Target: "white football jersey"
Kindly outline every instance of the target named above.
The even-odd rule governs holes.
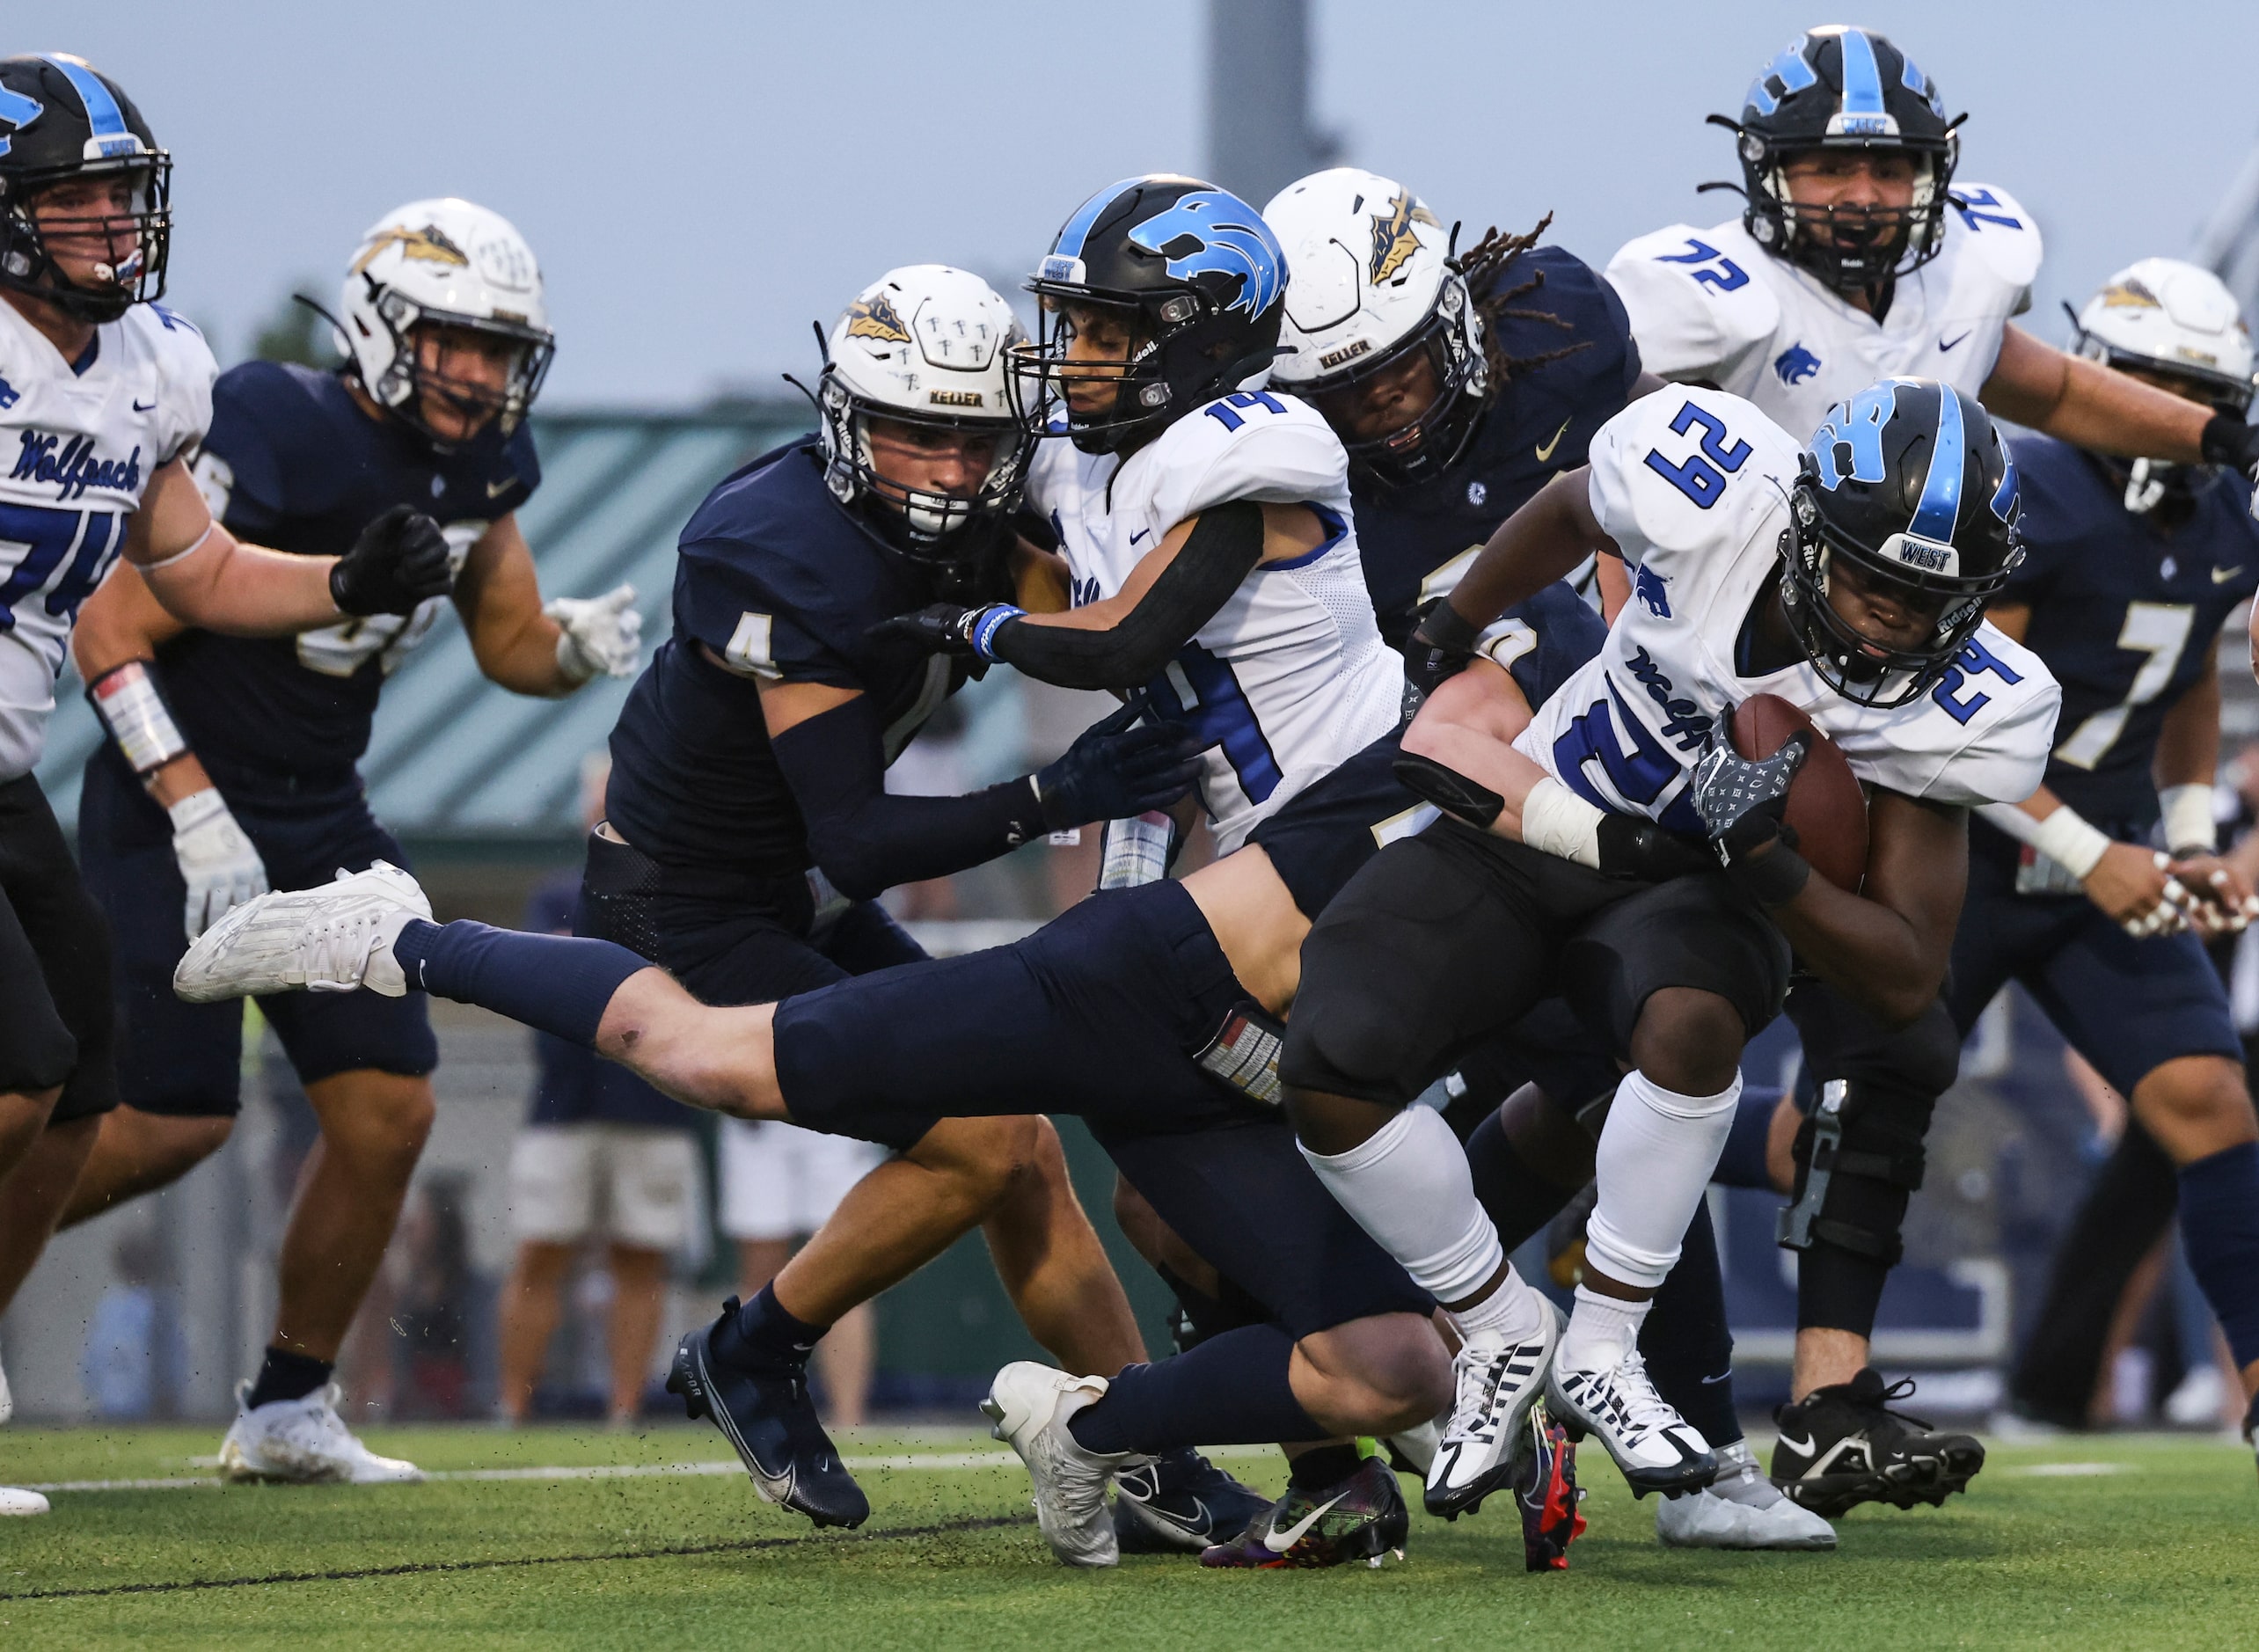
[[[1736,669],[1739,640],[1756,601],[1777,581],[1800,443],[1745,399],[1692,386],[1661,391],[1635,402],[1596,434],[1590,448],[1590,500],[1597,516],[1631,567],[1634,592],[1597,654],[1548,700],[1515,744],[1554,775],[1600,808],[1648,817],[1692,835],[1702,831],[1687,785],[1692,766],[1722,734],[1722,718],[1754,694],[1775,694],[1799,706],[1841,749],[1862,783],[1956,807],[2021,800],[2038,787],[2049,755],[2061,691],[2039,657],[1986,624],[1931,691],[1892,710],[1861,706],[1840,696],[1807,663],[1746,677]]]
[[[1956,184],[1945,216],[1939,255],[1898,280],[1884,319],[1878,323],[1802,269],[1764,250],[1737,220],[1706,230],[1678,224],[1628,243],[1611,260],[1605,273],[1627,307],[1645,368],[1668,381],[1704,381],[1749,400],[1800,440],[1816,431],[1831,406],[1886,376],[1919,376],[1947,381],[1975,397],[1993,371],[2008,320],[2027,310],[2043,253],[2040,233],[2028,213],[2002,190]]]
[[[1198,789],[1220,853],[1238,848],[1255,824],[1399,721],[1405,693],[1400,661],[1379,636],[1356,542],[1344,449],[1323,418],[1299,398],[1273,391],[1231,393],[1176,420],[1158,439],[1128,457],[1086,454],[1057,436],[1041,442],[1029,475],[1027,503],[1049,517],[1071,573],[1076,607],[1118,594],[1137,563],[1177,524],[1215,505],[1237,501],[1308,505],[1327,526],[1327,538],[1306,557],[1259,566],[1147,689],[1157,713],[1195,728],[1210,742]]]
[[[181,317],[152,304],[135,304],[119,320],[99,326],[93,358],[80,373],[10,304],[0,301],[0,779],[25,775],[38,763],[69,633],[80,604],[99,583],[122,550],[128,524],[153,472],[202,438],[209,422],[216,362],[201,334]]]

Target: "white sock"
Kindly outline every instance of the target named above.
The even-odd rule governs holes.
[[[1484,1333],[1495,1334],[1512,1343],[1535,1337],[1543,1325],[1542,1315],[1550,1311],[1550,1305],[1510,1267],[1497,1290],[1483,1300],[1459,1311],[1445,1310],[1446,1316],[1466,1341]]]
[[[1564,1332],[1558,1356],[1562,1364],[1577,1370],[1612,1370],[1636,1343],[1639,1332],[1652,1305],[1652,1298],[1635,1302],[1600,1295],[1580,1284],[1575,1291],[1575,1307]]]
[[[1621,1082],[1604,1126],[1596,1155],[1598,1201],[1587,1225],[1587,1263],[1614,1282],[1651,1289],[1659,1287],[1678,1259],[1685,1232],[1704,1195],[1732,1124],[1742,1086],[1738,1073],[1727,1089],[1713,1096],[1686,1096],[1665,1090],[1635,1071]]]
[[[1349,1152],[1328,1157],[1302,1146],[1302,1153],[1320,1179],[1353,1218],[1439,1302],[1463,1301],[1481,1289],[1503,1262],[1503,1252],[1495,1227],[1474,1195],[1469,1167],[1459,1144],[1442,1115],[1426,1107],[1406,1107],[1371,1138]]]

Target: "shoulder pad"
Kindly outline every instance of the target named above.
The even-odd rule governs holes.
[[[214,355],[201,332],[183,317],[156,303],[131,306],[123,320],[136,330],[157,364],[165,418],[161,464],[201,441],[212,420],[214,384],[220,373]]]
[[[1629,563],[1644,567],[1652,558],[1736,552],[1749,538],[1756,517],[1784,508],[1784,492],[1794,479],[1800,444],[1751,402],[1722,391],[1681,385],[1636,400],[1597,432],[1590,449],[1590,501],[1597,517]]]
[[[1238,391],[1216,399],[1173,422],[1137,460],[1141,462],[1152,502],[1151,519],[1163,530],[1214,505],[1237,500],[1285,503],[1334,500],[1347,493],[1347,457],[1339,439],[1315,409],[1298,397],[1275,391]]]
[[[1987,623],[1980,626],[1963,658],[1926,698],[1914,703],[1924,714],[1890,742],[1896,749],[1882,767],[1928,767],[1933,771],[1922,786],[1895,784],[1888,772],[1878,774],[1878,783],[1941,803],[1972,808],[1992,802],[2021,802],[2039,787],[2050,758],[2061,699],[2061,687],[2038,655]]]
[[[1762,348],[1781,325],[1779,302],[1766,279],[1769,272],[1741,246],[1745,238],[1734,223],[1703,230],[1680,223],[1634,239],[1616,252],[1605,273],[1624,304],[1646,369],[1665,378],[1725,380],[1751,351]]]
[[[1977,261],[2016,296],[2005,313],[2019,313],[2029,305],[2028,290],[2037,276],[2043,252],[2042,235],[2032,216],[2005,191],[1989,185],[1955,183],[1948,191],[1946,233],[1958,245],[1962,257]]]

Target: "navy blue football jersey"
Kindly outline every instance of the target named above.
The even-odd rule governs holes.
[[[2001,601],[2032,609],[2025,640],[2062,684],[2063,702],[2044,783],[2079,813],[2122,834],[2141,837],[2159,816],[2152,762],[2165,715],[2204,671],[2230,612],[2259,588],[2259,525],[2249,515],[2250,485],[2229,473],[2201,486],[2192,515],[2166,532],[2153,515],[2131,514],[2123,505],[2124,485],[2091,456],[2052,438],[2034,435],[2011,444],[2021,478],[2021,531],[2029,551]]]
[[[886,728],[888,762],[969,675],[969,665],[897,638],[871,639],[870,627],[931,602],[934,596],[911,565],[877,545],[828,492],[812,435],[757,458],[714,488],[682,531],[673,600],[674,629],[632,691],[610,741],[614,763],[605,805],[610,820],[629,843],[660,863],[771,875],[797,873],[813,865],[799,808],[771,752],[758,697],[758,680],[816,682],[868,694]],[[701,647],[736,669],[727,669],[702,655]]]
[[[1400,647],[1424,603],[1448,593],[1473,554],[1498,526],[1554,475],[1583,464],[1593,433],[1623,408],[1641,366],[1624,307],[1606,279],[1565,250],[1540,246],[1514,259],[1495,279],[1510,292],[1541,275],[1543,282],[1512,300],[1497,324],[1500,343],[1509,358],[1532,359],[1565,349],[1570,353],[1531,369],[1495,392],[1468,450],[1447,473],[1416,486],[1390,489],[1352,472],[1355,515],[1366,578],[1384,638]]]
[[[372,518],[397,504],[412,504],[440,523],[460,567],[462,559],[492,523],[522,506],[541,475],[530,429],[522,424],[508,439],[493,425],[472,442],[442,453],[398,421],[370,417],[353,400],[340,376],[292,365],[252,361],[229,369],[216,383],[212,425],[190,467],[215,515],[240,540],[299,555],[344,555]],[[223,787],[280,771],[326,777],[350,771],[366,749],[382,682],[434,624],[446,599],[435,597],[412,616],[360,617],[295,637],[252,639],[193,630],[161,647],[157,655],[167,695],[182,730]]]

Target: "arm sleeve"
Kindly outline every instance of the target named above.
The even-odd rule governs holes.
[[[1217,611],[1260,563],[1265,538],[1261,507],[1244,499],[1210,507],[1200,514],[1185,544],[1130,613],[1107,630],[1090,630],[1012,620],[998,628],[991,652],[1027,675],[1067,688],[1128,691],[1150,680]]]
[[[811,852],[826,877],[844,895],[867,900],[896,885],[943,876],[988,861],[1018,846],[1043,830],[1034,786],[1024,777],[969,794],[944,797],[895,795],[885,792],[883,734],[869,696],[863,695],[789,728],[771,742],[772,752],[802,814]]]

